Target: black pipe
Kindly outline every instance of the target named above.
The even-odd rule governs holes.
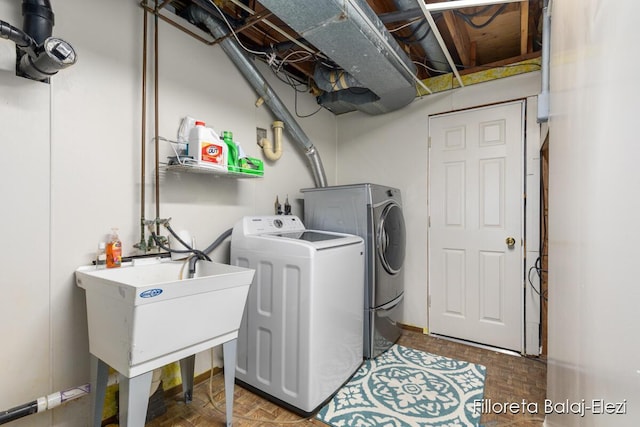
[[[23,0],[22,4],[23,26],[24,32],[34,39],[37,45],[41,46],[47,38],[51,37],[54,24],[54,14],[49,0]]]
[[[4,424],[18,419],[38,412],[38,404],[37,400],[32,401],[32,402],[9,409],[0,413],[0,424]]]
[[[211,261],[210,257],[209,257],[202,251],[195,249],[193,249],[188,246],[186,246],[190,249],[181,250],[177,249],[172,249],[162,243],[156,232],[150,229],[151,235],[158,247],[170,253],[191,253],[195,254],[197,259],[205,259],[203,260]]]
[[[228,230],[224,231],[221,235],[217,237],[215,241],[202,251],[204,254],[208,255],[222,243],[226,239],[232,235],[233,228]],[[191,279],[194,275],[196,270],[196,264],[199,258],[195,257],[189,258],[189,276]]]
[[[32,49],[36,49],[36,44],[32,37],[23,31],[4,21],[0,21],[0,37],[7,39],[13,42],[20,48],[26,50],[27,48]]]

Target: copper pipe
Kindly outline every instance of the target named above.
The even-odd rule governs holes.
[[[141,3],[141,7],[145,9],[148,12],[154,14],[161,19],[166,22],[178,29],[195,38],[203,43],[208,44],[214,44],[215,40],[211,41],[203,38],[194,32],[188,29],[176,22],[161,14],[156,14],[155,10]]]
[[[165,22],[182,31],[192,37],[207,45],[212,46],[217,44],[229,37],[232,37],[232,34],[228,34],[222,37],[212,40],[208,40],[204,38],[175,21],[153,9],[149,7],[145,4],[141,2],[141,7],[145,9],[148,12],[154,14]],[[234,30],[236,33],[240,33],[245,30],[252,27],[270,17],[274,14],[268,10],[262,15],[256,15],[250,20],[239,28]],[[158,10],[162,8],[164,4],[161,4]]]
[[[142,102],[141,133],[141,188],[140,201],[141,207],[140,230],[140,237],[139,248],[146,253],[145,232],[145,223],[146,179],[146,108],[147,96],[146,87],[147,83],[146,79],[147,71],[148,20],[147,12],[143,10],[143,50],[142,54],[143,58],[142,69]]]
[[[236,34],[240,33],[246,29],[250,28],[264,20],[273,15],[273,12],[268,12],[263,15],[256,15],[253,17],[243,25],[233,30]],[[233,37],[232,36],[231,32],[225,36],[216,39],[212,42],[207,44],[213,45],[217,44],[229,37]]]
[[[171,0],[165,0],[158,6],[157,7],[158,10],[162,9],[169,3],[170,3]]]
[[[158,57],[159,51],[159,34],[158,25],[159,23],[157,10],[156,9],[154,24],[154,82],[155,124],[155,139],[154,137],[155,145],[155,192],[156,214],[156,219],[160,218],[160,203],[159,172],[159,92],[159,78],[158,74],[159,70],[159,61]],[[156,234],[160,236],[160,224],[156,223]]]

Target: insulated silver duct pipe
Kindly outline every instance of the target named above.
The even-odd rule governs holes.
[[[420,42],[418,42],[424,51],[428,59],[434,68],[445,73],[451,71],[446,57],[433,31],[431,31],[428,23],[422,21],[410,25],[410,27],[414,32],[414,38]],[[393,0],[398,10],[402,12],[410,10],[414,10],[419,7],[416,0]]]
[[[227,37],[229,32],[225,25],[201,8],[192,6],[188,11],[190,20],[195,23],[205,25],[214,37],[218,39],[223,39],[220,43],[221,47],[254,89],[269,107],[277,119],[285,123],[285,128],[296,143],[300,145],[307,157],[311,167],[316,187],[324,187],[328,186],[322,162],[316,148],[280,99],[233,37]]]
[[[416,67],[386,28],[365,0],[261,0],[260,3],[327,56],[366,90],[345,90],[326,92],[319,97],[319,102],[328,109],[337,114],[357,109],[368,114],[382,114],[402,108],[412,102],[416,96]]]

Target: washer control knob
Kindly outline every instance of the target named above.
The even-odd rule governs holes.
[[[276,228],[282,228],[283,224],[282,220],[278,219],[276,219],[275,221],[274,219],[274,224]]]

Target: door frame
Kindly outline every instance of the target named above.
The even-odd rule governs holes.
[[[429,119],[436,117],[514,103],[522,102],[523,106],[522,173],[522,184],[523,196],[521,203],[523,247],[522,284],[523,289],[521,301],[521,354],[534,355],[540,355],[540,301],[536,297],[535,288],[540,289],[540,281],[536,274],[531,274],[531,284],[527,273],[535,266],[535,261],[539,255],[540,241],[540,163],[541,159],[540,148],[542,144],[540,126],[537,122],[537,96],[526,98],[517,98],[511,100],[427,115],[428,143],[430,147],[431,130],[429,126]],[[430,224],[428,224],[426,236],[427,240],[427,300],[426,333],[430,333],[429,328],[429,308],[431,271],[429,263],[431,258],[431,247]],[[427,152],[427,212],[430,219],[431,213],[431,177],[430,148]]]

